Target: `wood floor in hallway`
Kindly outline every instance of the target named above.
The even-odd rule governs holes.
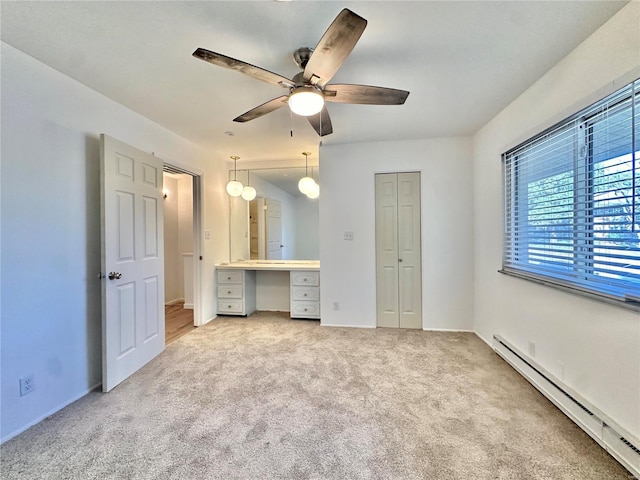
[[[184,302],[169,305],[165,305],[165,345],[169,344],[178,338],[188,333],[194,329],[194,322],[193,309],[184,309]]]

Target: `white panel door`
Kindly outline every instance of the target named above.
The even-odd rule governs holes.
[[[422,328],[421,248],[420,177],[419,172],[403,173],[377,174],[375,178],[376,220],[376,278],[377,326],[399,328]]]
[[[375,176],[376,242],[376,269],[377,291],[376,299],[377,307],[377,326],[399,328],[398,271],[398,243],[397,220],[397,174],[379,174]]]
[[[272,199],[266,199],[266,221],[267,249],[267,260],[277,260],[282,259],[282,230],[281,207],[280,202]]]
[[[103,391],[109,391],[163,351],[165,343],[164,314],[164,263],[162,187],[163,161],[107,136],[101,134],[102,271],[103,275],[102,302],[102,361]]]
[[[416,172],[398,174],[398,239],[399,311],[399,328],[411,328],[418,329],[422,328],[422,317],[421,254],[420,173]]]

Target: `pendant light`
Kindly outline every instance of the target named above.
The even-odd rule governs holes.
[[[315,199],[319,197],[319,185],[316,183],[315,182],[313,186],[311,189],[306,195],[307,197],[311,199]]]
[[[312,152],[304,152],[301,154],[305,155],[305,177],[301,178],[298,183],[298,187],[301,193],[306,194],[312,189],[316,182],[312,178],[308,176],[308,156]]]
[[[306,195],[307,197],[311,199],[315,199],[319,197],[319,186],[315,180],[314,178],[314,183],[310,190]],[[311,178],[313,178],[313,167],[311,167]]]
[[[251,171],[247,170],[247,181],[248,185],[244,187],[244,188],[241,195],[244,200],[249,201],[254,200],[257,194],[255,187],[250,186],[249,176]]]
[[[229,181],[226,186],[226,190],[229,195],[233,197],[237,197],[241,195],[243,191],[243,187],[242,183],[237,180],[237,160],[241,157],[237,156],[231,156],[230,158],[234,160],[234,180]]]

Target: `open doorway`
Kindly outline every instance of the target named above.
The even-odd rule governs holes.
[[[198,323],[199,305],[199,290],[198,286],[200,249],[199,244],[200,233],[199,208],[200,176],[175,166],[165,164],[163,171],[164,209],[165,321],[165,343],[168,344],[193,330]]]

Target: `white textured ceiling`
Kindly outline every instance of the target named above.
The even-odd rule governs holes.
[[[283,94],[283,89],[191,57],[197,46],[251,63],[289,78],[299,71],[290,56],[297,47],[314,47],[337,13],[345,6],[368,20],[368,26],[356,47],[333,79],[333,83],[358,83],[404,89],[411,92],[404,106],[328,105],[335,133],[323,139],[324,144],[471,135],[618,11],[627,2],[607,1],[508,2],[490,1],[416,1],[334,2],[330,1],[100,2],[10,2],[2,1],[1,36],[2,40],[197,144],[220,154],[241,156],[241,161],[302,160],[301,152],[310,151],[317,156],[319,138],[304,118],[290,116],[286,108],[241,125],[231,119],[258,105]]]

